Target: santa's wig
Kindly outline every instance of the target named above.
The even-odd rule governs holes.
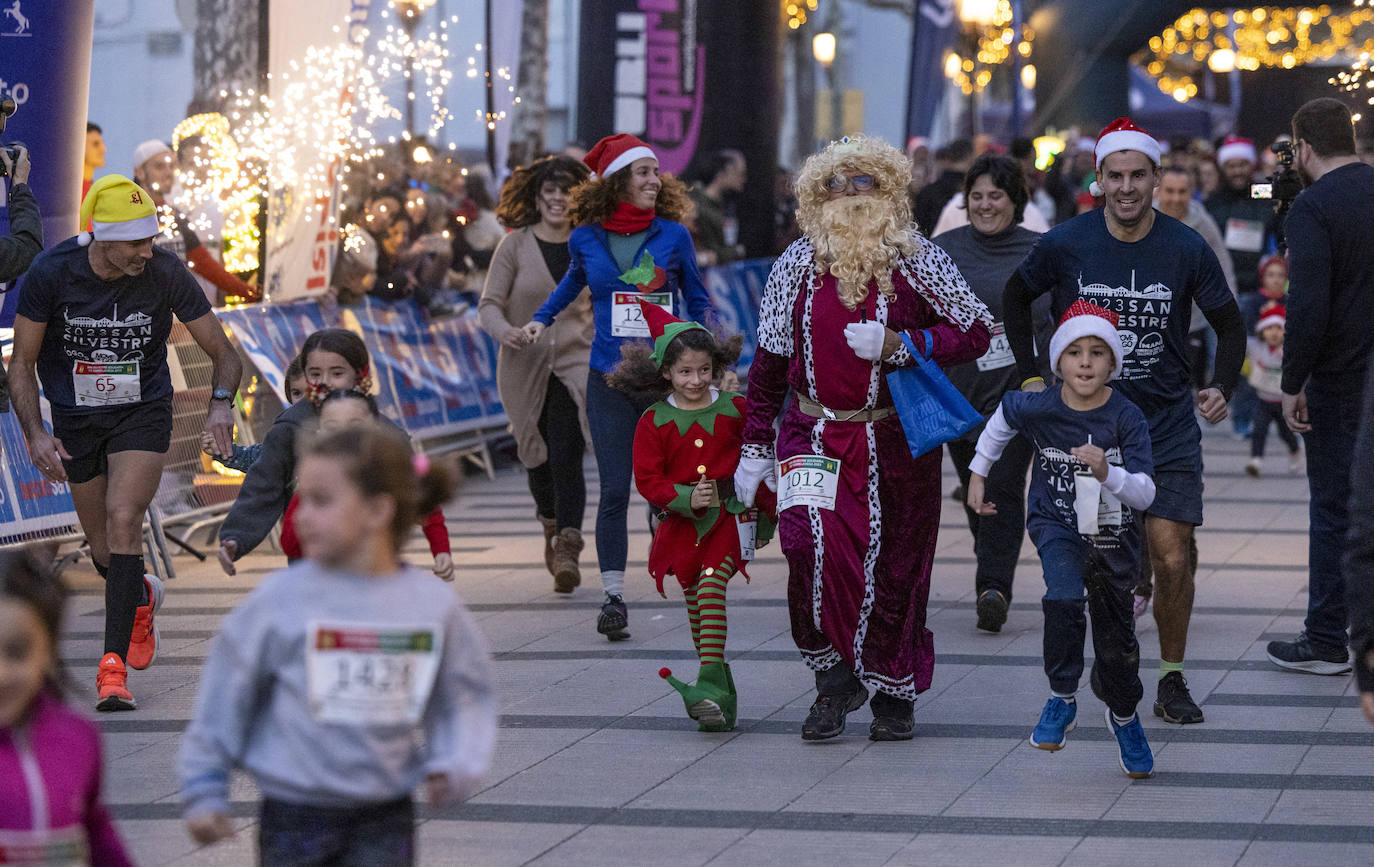
[[[796,181],[798,225],[814,246],[818,271],[831,273],[837,278],[841,300],[852,310],[867,297],[869,280],[875,280],[881,292],[890,298],[894,296],[891,275],[900,257],[914,255],[917,247],[907,190],[911,175],[910,163],[903,152],[878,138],[855,136],[835,141],[805,161]],[[831,199],[828,183],[833,176],[869,175],[875,180],[871,194]]]

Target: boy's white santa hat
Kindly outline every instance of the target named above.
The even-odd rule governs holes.
[[[1251,139],[1235,136],[1227,136],[1217,152],[1217,164],[1223,164],[1230,160],[1237,159],[1242,159],[1252,164],[1257,163],[1257,153],[1254,143]]]
[[[1119,117],[1101,131],[1095,146],[1095,167],[1100,170],[1106,156],[1121,151],[1137,151],[1146,155],[1157,168],[1161,162],[1161,144],[1152,136],[1133,122],[1129,117]],[[1104,193],[1095,179],[1088,188],[1093,196],[1101,197]]]
[[[1115,360],[1114,369],[1109,379],[1119,378],[1123,369],[1124,351],[1118,330],[1119,318],[1116,313],[1079,298],[1065,311],[1050,342],[1049,355],[1051,370],[1060,376],[1058,368],[1060,357],[1066,348],[1077,339],[1088,336],[1100,337],[1111,349]]]

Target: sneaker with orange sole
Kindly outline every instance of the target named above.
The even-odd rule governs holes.
[[[98,700],[96,710],[102,712],[134,710],[137,706],[135,700],[126,688],[127,672],[124,663],[116,653],[106,653],[99,663],[97,679]]]
[[[126,660],[128,667],[137,670],[146,669],[156,659],[158,638],[155,616],[164,596],[163,582],[156,575],[145,575],[144,580],[149,600],[147,604],[137,607]]]

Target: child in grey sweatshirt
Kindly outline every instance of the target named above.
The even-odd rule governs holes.
[[[225,619],[205,667],[195,713],[179,756],[183,809],[192,837],[206,844],[233,834],[228,815],[229,773],[237,766],[253,777],[264,797],[259,845],[262,863],[300,863],[305,853],[331,852],[369,863],[413,863],[413,789],[425,783],[430,801],[442,803],[471,795],[492,754],[497,714],[485,642],[453,589],[400,562],[397,552],[416,519],[447,499],[454,487],[445,469],[412,457],[402,440],[371,425],[323,434],[305,443],[299,464],[297,528],[307,560],[271,575]]]

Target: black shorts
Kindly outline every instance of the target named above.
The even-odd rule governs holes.
[[[90,481],[108,473],[108,454],[122,451],[145,451],[165,454],[169,448],[173,423],[171,398],[167,398],[122,408],[81,415],[63,415],[57,408],[53,409],[52,419],[54,435],[72,457],[62,461],[70,482],[78,484]]]

